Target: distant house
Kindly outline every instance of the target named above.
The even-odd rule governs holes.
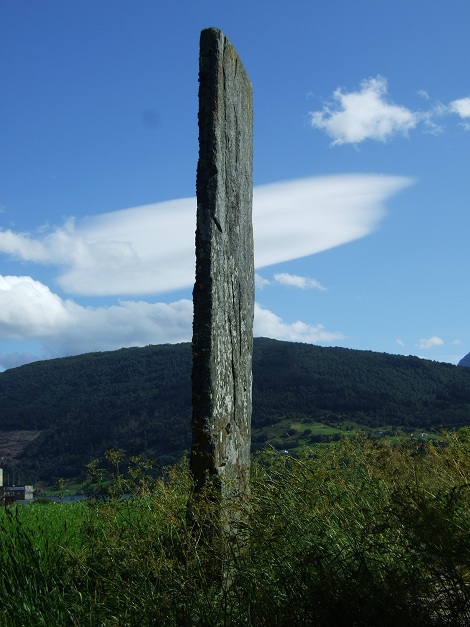
[[[25,486],[13,486],[9,487],[3,485],[3,470],[4,469],[0,468],[0,503],[7,505],[13,503],[17,501],[32,501],[34,494],[33,486],[29,485]]]
[[[15,486],[11,487],[5,486],[0,486],[0,494],[1,502],[6,505],[11,504],[17,501],[32,501],[34,492],[33,486]]]

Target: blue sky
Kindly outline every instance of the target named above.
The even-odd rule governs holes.
[[[123,347],[191,340],[191,292],[194,273],[195,175],[198,152],[197,105],[199,32],[209,26],[219,27],[236,47],[254,86],[254,220],[257,275],[255,334],[281,339],[401,354],[455,363],[470,351],[467,278],[470,274],[469,223],[470,72],[469,3],[465,0],[393,0],[307,0],[276,3],[260,0],[177,2],[97,0],[26,0],[0,3],[0,370],[34,360]]]

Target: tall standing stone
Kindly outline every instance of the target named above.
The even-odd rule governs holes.
[[[254,301],[254,261],[252,219],[253,108],[251,83],[234,47],[221,31],[211,28],[202,31],[200,40],[199,93],[199,155],[197,178],[196,277],[193,293],[194,310],[193,331],[193,369],[192,373],[193,405],[192,427],[193,437],[190,465],[197,492],[202,491],[209,476],[215,478],[224,505],[224,499],[244,497],[248,494],[250,459],[252,390],[252,336]]]

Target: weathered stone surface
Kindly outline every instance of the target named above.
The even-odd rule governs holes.
[[[220,478],[221,495],[247,495],[250,459],[252,388],[252,336],[254,301],[254,275],[252,217],[252,134],[253,120],[251,83],[235,49],[221,31],[211,28],[201,32],[199,80],[199,155],[197,179],[196,279],[193,293],[194,309],[193,334],[193,441],[190,464],[197,490],[201,490],[208,475]]]

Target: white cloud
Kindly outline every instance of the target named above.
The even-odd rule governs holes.
[[[70,219],[57,228],[38,229],[35,235],[6,230],[0,231],[0,253],[30,264],[44,264],[56,270],[56,280],[67,294],[128,297],[110,306],[85,307],[69,299],[62,298],[43,283],[28,276],[0,276],[0,338],[13,348],[0,362],[5,367],[32,360],[21,353],[30,351],[29,345],[34,344],[34,353],[42,358],[155,343],[189,341],[191,337],[192,305],[191,300],[181,300],[167,304],[133,299],[129,297],[149,295],[191,286],[194,279],[194,238],[196,202],[193,197],[113,212],[79,220]],[[367,235],[377,227],[385,212],[383,204],[391,195],[412,184],[409,178],[369,175],[347,175],[304,179],[256,187],[254,191],[255,260],[258,268],[320,252]],[[313,326],[300,321],[288,324],[267,309],[257,308],[255,323],[259,335],[309,342],[330,342],[343,336],[339,333],[327,332],[321,324]],[[258,275],[257,288],[271,282]],[[314,283],[306,279],[304,285],[314,288]]]
[[[405,343],[399,338],[398,338],[395,340],[397,344],[401,347],[404,347],[405,345]]]
[[[384,204],[387,199],[413,182],[411,178],[371,175],[339,175],[296,180],[257,187],[254,192],[254,207],[255,265],[259,268],[321,252],[368,235],[376,229],[385,214]]]
[[[462,118],[466,118],[470,117],[470,97],[466,97],[452,101],[449,106],[451,112],[458,114]]]
[[[6,342],[20,339],[24,343],[30,341],[39,342],[41,358],[78,354],[93,351],[115,350],[124,346],[143,346],[151,344],[191,341],[193,308],[192,300],[184,299],[170,303],[123,300],[114,305],[98,307],[84,307],[71,300],[63,300],[46,286],[30,277],[0,276],[0,337]],[[312,325],[299,321],[287,323],[274,313],[256,304],[254,325],[255,335],[310,343],[329,342],[343,338],[341,333],[328,331],[321,325]],[[0,356],[0,370],[34,360],[34,356],[12,352]]]
[[[261,290],[265,287],[271,284],[271,282],[267,279],[262,276],[258,273],[255,273],[255,286],[256,288]]]
[[[295,287],[301,289],[317,289],[323,291],[327,289],[319,282],[316,279],[312,278],[289,274],[290,273],[279,273],[274,275],[274,279],[280,284],[282,285]]]
[[[436,336],[433,336],[429,338],[421,338],[419,341],[416,345],[419,349],[427,349],[443,345],[444,341],[440,338]]]
[[[42,242],[33,239],[27,234],[16,233],[9,229],[7,230],[0,230],[0,252],[7,254],[13,257],[28,261],[39,262],[46,262],[50,259],[46,248]]]
[[[378,76],[361,82],[360,91],[344,92],[340,87],[333,93],[334,105],[324,105],[323,110],[310,113],[310,120],[313,127],[324,130],[333,140],[333,144],[359,143],[367,139],[385,141],[397,134],[407,135],[408,131],[416,127],[420,116],[405,107],[397,105],[387,100],[387,82],[385,78]]]
[[[58,283],[66,293],[97,296],[157,294],[190,286],[194,279],[194,239],[196,208],[196,198],[185,198],[103,214],[77,221],[71,219],[58,228],[35,238],[9,230],[0,231],[0,252],[21,260],[52,265],[58,268]],[[254,189],[253,217],[255,240],[255,262],[257,268],[317,253],[365,236],[376,229],[385,212],[383,205],[388,198],[413,182],[410,178],[372,175],[339,175],[328,177],[315,177],[260,186]]]
[[[70,300],[63,300],[46,286],[30,277],[0,277],[0,335],[3,340],[19,339],[26,340],[39,340],[49,356],[80,353],[96,350],[111,350],[123,346],[144,345],[153,343],[189,341],[191,336],[192,304],[191,300],[182,300],[168,304],[137,301],[120,301],[118,304],[106,307],[84,307]]]
[[[0,334],[3,339],[21,338],[39,336],[45,336],[56,333],[60,329],[71,321],[68,309],[69,301],[63,301],[56,295],[51,292],[47,286],[26,276],[0,276]]]
[[[451,102],[449,106],[450,113],[456,113],[461,119],[466,120],[470,117],[470,97],[465,97],[467,98],[458,99]],[[470,123],[466,121],[462,123],[462,127],[467,131],[470,130]]]
[[[429,102],[428,109],[423,111],[413,111],[403,106],[394,103],[387,98],[388,86],[385,78],[378,76],[361,82],[359,90],[348,92],[340,88],[336,89],[331,103],[326,103],[321,110],[310,112],[310,125],[324,131],[332,138],[334,145],[349,143],[358,144],[368,139],[384,142],[400,134],[406,136],[409,131],[421,125],[424,132],[436,135],[441,134],[445,128],[436,120],[452,114],[457,114],[464,122],[460,125],[466,130],[470,130],[470,96],[454,100],[447,105],[435,100],[431,101],[428,91],[419,90],[418,94],[424,101]]]
[[[345,338],[341,332],[328,332],[322,324],[312,325],[299,321],[292,323],[285,323],[282,318],[255,303],[254,336],[268,337],[281,340],[296,341],[315,344],[323,342],[328,343]]]

